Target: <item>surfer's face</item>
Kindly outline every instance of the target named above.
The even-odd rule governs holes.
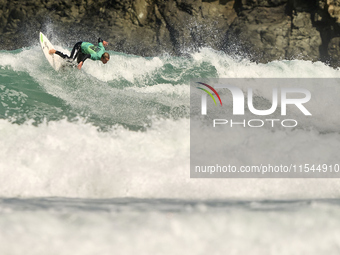
[[[103,64],[106,64],[109,60],[110,59],[104,58],[102,56],[101,60]]]

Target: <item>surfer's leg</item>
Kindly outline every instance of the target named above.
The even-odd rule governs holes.
[[[68,58],[69,58],[68,55],[61,53],[63,52],[57,51],[54,53],[56,54],[63,58],[63,59]]]
[[[66,59],[71,59],[73,58],[73,61],[75,59],[81,47],[81,43],[83,42],[80,42],[76,43],[71,52],[71,55],[69,56],[59,51],[55,51],[55,55],[56,54],[63,58],[63,59],[68,58]],[[74,56],[74,58],[72,57]]]
[[[71,52],[71,54],[69,58],[73,58],[73,60],[76,59],[76,58],[80,51],[82,42],[77,42],[74,46]]]

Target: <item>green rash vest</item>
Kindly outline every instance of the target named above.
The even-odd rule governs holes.
[[[105,49],[102,42],[100,42],[99,41],[98,46],[94,46],[94,45],[88,42],[82,42],[81,47],[81,49],[84,54],[88,54],[91,55],[90,59],[95,60],[100,60],[102,56],[105,51]]]

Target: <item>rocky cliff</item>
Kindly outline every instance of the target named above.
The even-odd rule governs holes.
[[[145,56],[152,56],[164,53],[180,54],[206,46],[221,50],[245,54],[255,61],[265,62],[277,59],[292,59],[321,60],[330,63],[334,66],[340,66],[340,0],[206,0],[123,0],[119,1],[89,0],[29,0],[25,1],[9,0],[0,0],[0,49],[14,49],[32,45],[37,43],[38,32],[43,31],[51,38],[72,47],[75,42],[82,40],[95,42],[99,36],[110,42],[110,49]]]

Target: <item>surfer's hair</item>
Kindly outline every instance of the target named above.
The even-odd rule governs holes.
[[[110,57],[109,53],[105,52],[104,54],[103,52],[102,58],[108,59],[109,61]]]

